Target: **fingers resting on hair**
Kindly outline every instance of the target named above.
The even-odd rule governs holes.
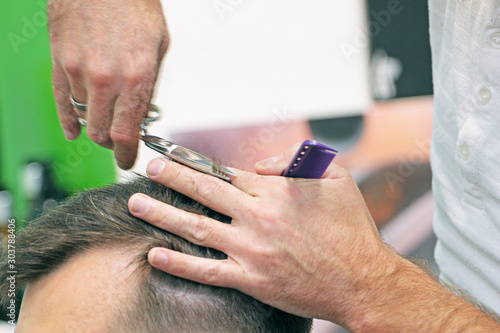
[[[236,288],[240,285],[245,284],[245,275],[243,269],[235,262],[230,259],[219,260],[213,259],[202,258],[185,254],[164,248],[152,248],[148,254],[148,260],[152,266],[165,272],[173,275],[201,283],[232,288]]]
[[[147,173],[149,178],[189,197],[218,212],[228,216],[234,217],[239,215],[245,211],[254,209],[255,203],[252,196],[239,189],[235,184],[250,183],[249,174],[237,169],[238,176],[232,181],[232,184],[210,175],[205,174],[175,162],[170,161],[166,159],[155,159],[150,162],[147,168]]]
[[[227,251],[229,243],[235,238],[232,232],[232,226],[201,215],[193,214],[153,199],[143,194],[133,194],[129,201],[129,210],[133,215],[146,221],[160,228],[180,236],[193,243],[202,246],[213,248],[223,252]]]

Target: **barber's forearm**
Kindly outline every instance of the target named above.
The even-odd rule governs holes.
[[[359,288],[366,288],[366,292],[362,293],[357,307],[352,307],[352,314],[347,317],[346,326],[354,332],[487,332],[500,331],[500,324],[483,312],[460,297],[447,290],[417,266],[394,253],[392,268],[387,271],[384,277],[379,277],[370,286],[370,281],[366,281],[367,285]]]

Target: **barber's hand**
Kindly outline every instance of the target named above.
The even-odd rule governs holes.
[[[80,126],[77,121],[77,115],[70,102],[70,93],[77,102],[89,105],[85,116],[87,120],[87,133],[90,139],[104,147],[114,149],[118,165],[125,170],[132,167],[136,158],[140,129],[143,117],[147,114],[159,66],[168,46],[169,38],[160,0],[97,0],[93,1],[49,0],[48,7],[49,30],[53,63],[53,79],[54,91],[59,117],[67,139],[75,139],[80,134]]]
[[[154,200],[142,194],[136,194],[129,200],[129,208],[132,214],[170,232],[177,234],[196,244],[217,249],[229,255],[226,260],[215,260],[195,257],[162,248],[151,249],[148,258],[152,265],[168,273],[207,284],[235,288],[273,306],[295,314],[326,319],[347,325],[353,306],[358,311],[369,304],[370,293],[386,281],[385,277],[395,269],[391,263],[396,255],[383,244],[355,182],[345,170],[332,163],[322,180],[300,179],[259,175],[237,170],[238,175],[231,184],[163,159],[150,161],[147,172],[150,178],[190,197],[219,212],[232,217],[232,224],[226,224],[180,210]],[[256,166],[261,174],[281,174],[298,146],[275,160]]]

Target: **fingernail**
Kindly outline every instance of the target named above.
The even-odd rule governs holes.
[[[280,160],[280,157],[278,156],[277,156],[257,162],[256,165],[257,166],[261,168],[265,168],[270,166],[270,165],[274,164]]]
[[[145,213],[148,209],[150,204],[149,200],[142,195],[135,195],[131,198],[130,210],[134,213],[141,214]]]
[[[156,176],[162,172],[165,167],[165,163],[163,160],[159,159],[153,159],[148,165],[146,170],[148,175],[151,176]]]
[[[166,254],[163,251],[159,250],[154,250],[152,254],[152,258],[151,261],[152,265],[157,266],[162,266],[168,263],[168,258]]]
[[[66,139],[70,141],[72,141],[76,139],[77,137],[77,135],[71,131],[67,130],[64,130],[64,134]]]

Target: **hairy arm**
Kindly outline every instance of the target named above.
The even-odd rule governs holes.
[[[193,198],[217,211],[232,217],[230,225],[181,211],[140,194],[131,197],[129,207],[132,214],[198,244],[219,249],[228,255],[227,260],[213,260],[198,258],[159,248],[150,251],[149,260],[152,265],[168,273],[203,283],[237,289],[273,306],[298,315],[329,320],[356,332],[394,332],[489,331],[500,330],[500,325],[486,314],[446,289],[414,264],[399,256],[383,243],[354,180],[346,171],[332,164],[322,180],[293,179],[271,176],[281,174],[296,149],[292,149],[279,158],[257,166],[258,175],[237,170],[238,177],[232,180],[232,185],[177,164],[163,160],[153,160],[147,169],[150,178]]]
[[[365,294],[363,298],[350,305],[351,309],[347,314],[346,326],[354,332],[492,332],[500,330],[500,323],[492,318],[493,314],[487,314],[461,297],[448,290],[423,270],[409,261],[393,253],[392,263],[396,265],[394,271],[389,270],[384,264],[382,276],[374,281],[364,281],[365,285],[360,287],[360,295]],[[366,306],[364,312],[360,312],[363,302]]]

